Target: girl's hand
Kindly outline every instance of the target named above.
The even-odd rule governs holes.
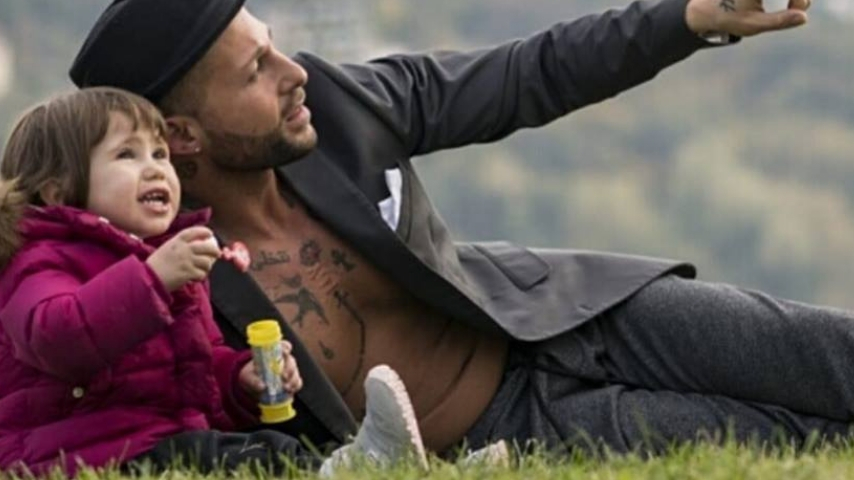
[[[202,280],[208,275],[214,263],[222,253],[213,238],[213,233],[206,227],[197,226],[188,228],[180,232],[157,249],[146,261],[150,267],[162,282],[168,291],[173,291],[192,281]]]
[[[282,341],[282,369],[281,376],[283,388],[290,394],[293,395],[301,389],[303,384],[295,359],[291,354],[292,346],[289,341]],[[257,397],[263,392],[266,387],[262,379],[257,373],[253,362],[249,361],[241,370],[239,374],[239,381],[244,390]]]

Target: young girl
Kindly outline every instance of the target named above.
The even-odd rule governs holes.
[[[60,96],[33,108],[18,122],[7,143],[0,170],[0,469],[44,474],[57,466],[72,476],[80,466],[137,465],[142,459],[167,468],[180,458],[205,471],[216,467],[233,468],[252,461],[279,472],[286,466],[282,456],[302,465],[315,463],[295,439],[268,429],[245,435],[234,430],[259,423],[255,397],[265,387],[253,368],[249,352],[237,352],[225,346],[213,319],[204,280],[222,253],[206,226],[208,211],[179,215],[180,187],[163,138],[165,124],[155,107],[139,96],[109,88],[92,88]],[[337,460],[357,453],[388,462],[413,452],[424,465],[424,452],[409,400],[398,377],[389,368],[376,368],[366,382],[369,415],[354,443],[338,451]],[[283,384],[292,394],[301,388],[301,379],[288,343],[284,345]],[[385,417],[383,428],[364,431],[371,415]]]

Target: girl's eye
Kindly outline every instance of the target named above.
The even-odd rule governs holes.
[[[153,158],[158,159],[164,159],[168,160],[169,158],[169,153],[167,149],[165,148],[157,148],[153,153]]]
[[[133,159],[135,156],[133,150],[129,148],[127,148],[120,150],[117,154],[117,159]]]

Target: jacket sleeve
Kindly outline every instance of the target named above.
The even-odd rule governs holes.
[[[497,140],[521,128],[540,126],[581,107],[606,99],[652,78],[664,68],[686,57],[707,43],[689,30],[685,22],[686,0],[664,0],[657,3],[638,1],[624,9],[583,17],[570,23],[561,23],[528,38],[473,52],[438,52],[433,54],[389,56],[361,65],[341,66],[339,83],[372,107],[392,129],[396,129],[412,156],[441,149]],[[306,57],[307,61],[320,61],[314,57]]]
[[[170,296],[159,280],[144,262],[130,255],[83,283],[63,267],[61,261],[41,261],[28,267],[9,296],[9,300],[0,312],[0,321],[12,344],[17,359],[42,371],[68,381],[84,381],[108,366],[133,347],[151,337],[173,322],[169,309]]]

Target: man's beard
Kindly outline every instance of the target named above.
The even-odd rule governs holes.
[[[316,136],[313,130],[303,139],[297,140],[288,139],[283,134],[279,128],[260,136],[251,136],[224,132],[206,131],[210,142],[210,155],[213,162],[223,169],[246,171],[264,170],[289,164],[304,157],[313,150],[316,145]]]

